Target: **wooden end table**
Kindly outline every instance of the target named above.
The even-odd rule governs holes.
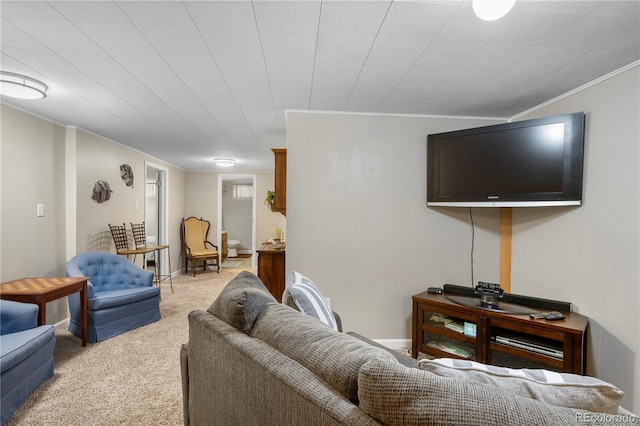
[[[285,255],[286,251],[284,247],[279,248],[275,248],[270,244],[264,244],[257,252],[258,257],[257,266],[257,274],[260,279],[265,285],[278,302],[282,302],[282,295],[285,289],[286,280],[285,271]]]
[[[76,292],[80,292],[81,306],[81,324],[82,346],[86,346],[87,342],[87,287],[88,277],[55,277],[51,278],[44,277],[40,278],[25,278],[13,281],[2,283],[0,286],[0,298],[14,301],[37,304],[39,308],[38,319],[38,326],[46,324],[46,304],[51,301],[67,296]]]

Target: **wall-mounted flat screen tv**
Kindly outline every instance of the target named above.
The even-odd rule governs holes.
[[[427,140],[427,206],[490,207],[521,207],[582,205],[584,138],[585,117],[583,112],[428,135]]]

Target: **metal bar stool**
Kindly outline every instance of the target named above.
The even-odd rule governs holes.
[[[129,249],[129,242],[125,224],[121,225],[115,225],[107,224],[110,228],[116,249],[117,254],[125,256],[129,259],[129,256],[134,255],[132,263],[135,263],[136,258],[137,254],[143,254],[143,262],[146,262],[146,254],[154,251],[154,249],[149,249],[145,247],[141,247],[134,249]]]
[[[170,285],[172,293],[174,292],[172,284],[172,280],[170,256],[170,245],[148,245],[147,242],[145,226],[145,222],[138,224],[131,223],[131,226],[136,249],[147,249],[154,252],[154,263],[156,280],[156,284],[160,287],[160,283],[168,278],[170,281]],[[167,257],[169,269],[167,276],[160,274],[160,251],[167,249]]]

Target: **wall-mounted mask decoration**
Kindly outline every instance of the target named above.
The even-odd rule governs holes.
[[[133,186],[134,180],[134,175],[131,166],[127,164],[123,164],[121,165],[120,166],[120,170],[122,179],[125,181],[126,186]]]
[[[92,198],[99,203],[102,203],[110,199],[111,193],[113,192],[110,188],[109,182],[102,180],[98,180],[94,186]]]

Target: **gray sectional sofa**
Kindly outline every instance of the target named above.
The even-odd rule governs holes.
[[[185,425],[379,425],[518,425],[639,424],[638,419],[630,415],[602,414],[557,406],[502,390],[500,387],[473,380],[445,377],[415,367],[416,363],[352,335],[336,331],[315,319],[276,301],[256,276],[248,272],[242,272],[231,281],[207,311],[194,311],[189,314],[189,341],[181,348],[181,362]]]

